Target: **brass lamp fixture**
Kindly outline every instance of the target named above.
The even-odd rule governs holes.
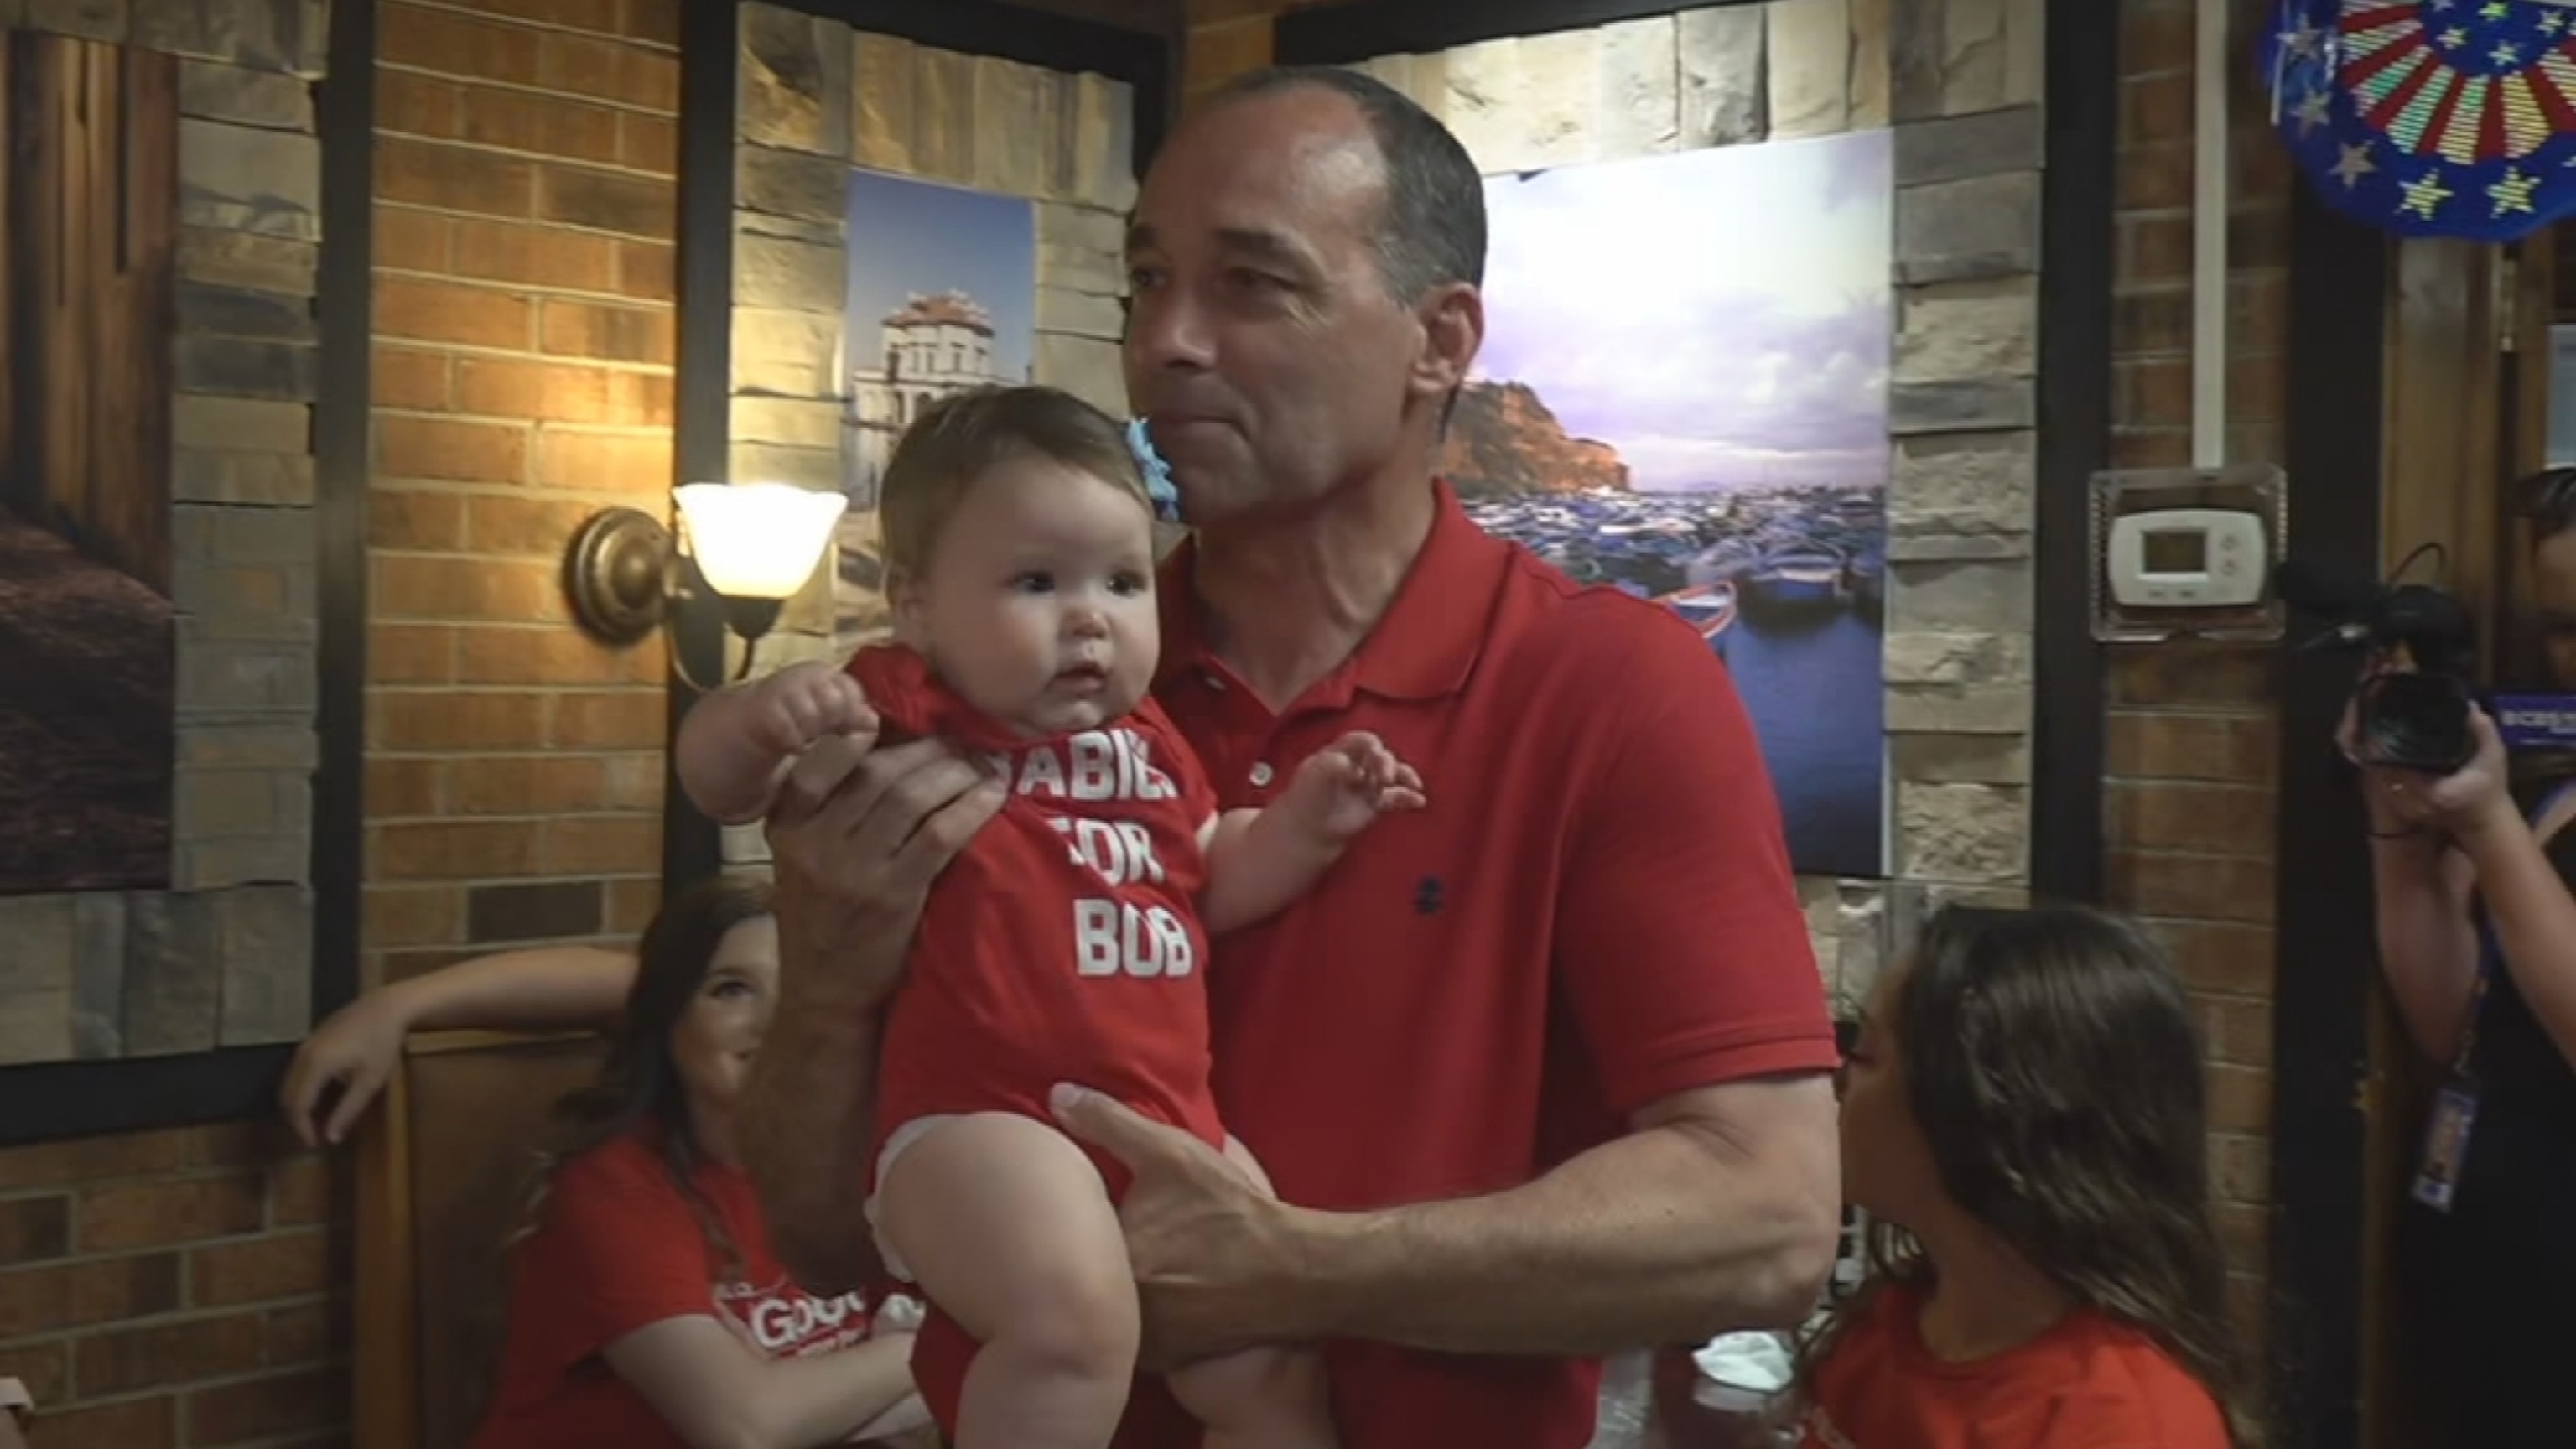
[[[681,538],[647,513],[627,506],[604,509],[588,518],[572,537],[565,558],[565,587],[577,621],[592,635],[615,645],[636,643],[666,621],[673,601],[692,592],[692,575],[719,604],[728,629],[746,645],[734,679],[747,675],[754,646],[775,624],[786,601],[804,587],[829,549],[848,500],[842,493],[765,483],[691,483],[674,489]],[[673,659],[684,681],[703,690],[686,672],[675,649]]]

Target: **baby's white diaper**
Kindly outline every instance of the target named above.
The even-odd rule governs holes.
[[[865,1214],[880,1257],[889,1274],[900,1281],[908,1283],[916,1281],[883,1232],[880,1224],[877,1197],[899,1155],[937,1126],[955,1120],[955,1116],[942,1114],[911,1119],[899,1125],[887,1138],[876,1163],[874,1181],[878,1185],[865,1204]]]

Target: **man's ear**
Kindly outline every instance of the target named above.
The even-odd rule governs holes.
[[[1480,291],[1463,281],[1434,288],[1422,301],[1417,312],[1426,337],[1415,366],[1415,386],[1426,395],[1447,395],[1465,384],[1486,330]]]

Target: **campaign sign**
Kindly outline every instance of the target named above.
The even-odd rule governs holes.
[[[2494,700],[2492,714],[2503,742],[2510,751],[2576,751],[2576,695],[2528,695],[2498,697]]]

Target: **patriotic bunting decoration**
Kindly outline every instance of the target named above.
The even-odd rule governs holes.
[[[2310,182],[2333,206],[2365,222],[2403,235],[2503,241],[2518,237],[2576,210],[2576,7],[2529,0],[2279,0],[2261,43],[2261,64],[2279,133]]]

